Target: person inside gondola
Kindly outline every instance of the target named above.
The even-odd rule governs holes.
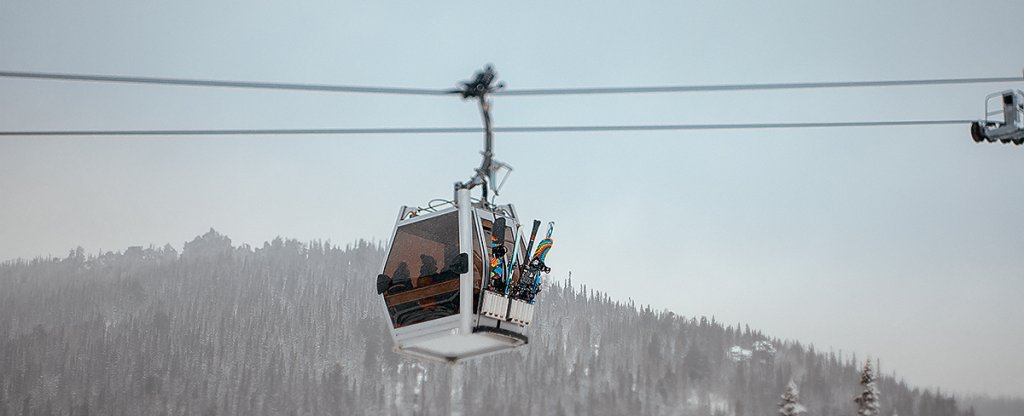
[[[413,289],[409,268],[406,262],[402,261],[395,270],[394,275],[391,281],[391,284],[388,290],[388,294],[394,294]]]
[[[437,275],[438,271],[437,260],[432,256],[421,254],[420,256],[421,264],[419,277],[417,280],[417,287],[420,287],[434,283],[438,281],[435,275]]]

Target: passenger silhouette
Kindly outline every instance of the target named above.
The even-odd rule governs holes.
[[[402,261],[395,270],[390,287],[388,291],[389,294],[399,293],[408,290],[412,289],[412,284],[411,277],[408,265],[405,261]]]
[[[427,255],[419,255],[422,263],[419,276],[422,277],[433,275],[438,273],[438,266],[437,261],[434,257]]]

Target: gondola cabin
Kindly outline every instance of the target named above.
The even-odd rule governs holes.
[[[1012,143],[1016,145],[1024,145],[1024,93],[1019,90],[1007,90],[998,93],[990,94],[986,99],[985,119],[974,122],[971,126],[971,133],[975,143],[984,141],[991,142]],[[1002,115],[1001,121],[995,117]]]
[[[447,208],[425,210],[409,207],[401,208],[377,284],[377,292],[388,318],[396,351],[413,356],[451,362],[507,350],[526,344],[529,339],[522,333],[533,317],[533,304],[482,289],[489,282],[492,233],[494,221],[504,219],[504,250],[516,257],[510,264],[523,264],[525,256],[516,214],[513,205],[492,206],[470,204],[468,190],[457,191],[456,202]],[[517,282],[522,272],[519,268],[510,267],[510,282]],[[514,246],[517,241],[521,246],[517,251]],[[490,306],[481,311],[482,304]]]
[[[455,183],[455,199],[438,206],[401,208],[380,273],[377,277],[376,290],[389,324],[396,351],[407,355],[453,363],[466,359],[506,351],[526,344],[528,339],[523,330],[534,320],[534,302],[540,289],[541,276],[551,270],[543,263],[552,244],[553,223],[549,223],[546,235],[537,245],[537,251],[530,254],[541,221],[533,221],[529,242],[524,247],[519,219],[512,204],[496,205],[488,190],[496,197],[512,167],[493,159],[493,135],[488,94],[501,87],[489,65],[459,91],[463,98],[478,98],[484,122],[484,147],[482,163],[469,181]],[[475,188],[481,190],[480,198],[474,201],[469,193]]]

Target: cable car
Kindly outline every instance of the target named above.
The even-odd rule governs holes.
[[[986,96],[986,111],[984,120],[974,122],[971,126],[971,134],[975,142],[985,141],[990,142],[999,141],[1003,143],[1012,143],[1016,145],[1024,144],[1024,94],[1019,90],[1008,90]],[[1002,121],[995,121],[988,118],[1001,114],[1003,115]],[[1001,104],[1001,110],[998,104],[993,104],[998,100]]]
[[[454,363],[466,359],[510,350],[529,343],[525,330],[534,319],[534,304],[541,274],[550,271],[543,262],[551,245],[551,228],[533,256],[529,255],[540,222],[535,220],[529,244],[525,244],[519,217],[513,204],[497,205],[488,197],[488,189],[497,194],[511,170],[509,166],[493,159],[493,137],[486,94],[494,90],[494,72],[489,66],[484,72],[478,72],[475,81],[464,83],[463,98],[479,98],[485,126],[485,147],[483,162],[470,181],[455,183],[454,200],[425,207],[403,206],[400,210],[375,289],[389,322],[396,352],[416,357]],[[478,199],[471,198],[471,189],[482,188],[482,196]]]

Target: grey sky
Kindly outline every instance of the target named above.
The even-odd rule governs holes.
[[[1024,395],[1023,331],[1024,247],[1024,148],[971,142],[966,126],[802,130],[499,135],[497,157],[516,167],[503,195],[526,216],[558,221],[552,259],[558,278],[571,269],[576,282],[686,315],[708,315],[830,348],[881,357],[884,370],[896,370],[911,383],[959,391]],[[553,2],[253,2],[191,1],[153,2],[0,0],[0,69],[188,78],[444,88],[491,61],[510,87],[619,86],[1003,76],[1021,75],[1020,16],[1024,16],[1024,1]],[[467,179],[479,161],[479,135],[210,138],[0,138],[0,259],[64,254],[78,244],[92,252],[168,242],[178,246],[212,226],[239,242],[259,244],[276,236],[346,242],[359,238],[387,238],[399,206],[451,195],[451,182]],[[452,98],[377,96],[56,82],[0,79],[0,130],[479,126],[475,105]],[[498,125],[701,123],[978,118],[987,93],[1024,84],[1001,85],[539,98],[499,97],[493,107]]]

